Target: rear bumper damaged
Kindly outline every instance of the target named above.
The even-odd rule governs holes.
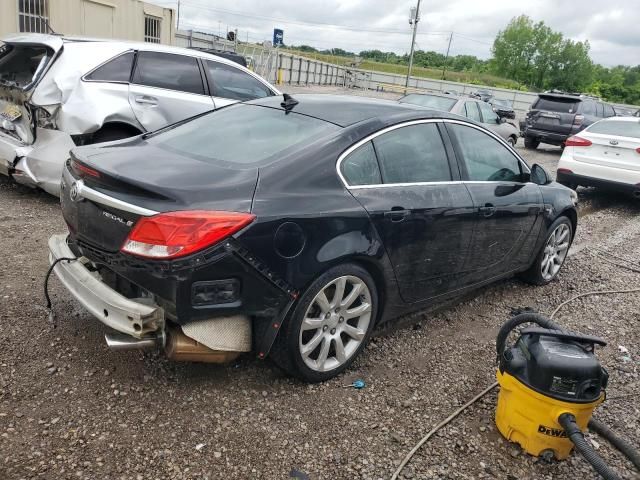
[[[64,261],[58,262],[54,268],[54,272],[68,291],[75,297],[78,302],[101,322],[113,329],[136,338],[141,338],[148,334],[161,332],[164,328],[164,312],[162,308],[144,299],[138,301],[127,298],[117,292],[101,281],[98,275],[87,268],[88,260],[84,257],[77,258],[67,244],[66,235],[54,235],[49,240],[49,258],[50,264],[61,258],[76,258],[76,261],[68,262]]]
[[[53,195],[59,196],[61,175],[64,163],[69,156],[69,151],[76,146],[67,133],[57,130],[37,128],[36,141],[31,145],[26,145],[6,135],[0,134],[0,174],[11,177],[18,183],[34,188],[39,187]]]

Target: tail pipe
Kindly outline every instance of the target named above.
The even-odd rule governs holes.
[[[154,349],[164,345],[164,335],[155,335],[138,339],[125,334],[111,333],[105,333],[105,340],[108,348],[115,351]]]
[[[638,199],[640,199],[640,189],[636,189],[633,193],[633,196]]]

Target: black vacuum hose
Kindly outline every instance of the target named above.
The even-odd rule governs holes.
[[[531,312],[525,312],[513,317],[502,326],[496,338],[496,346],[498,358],[499,358],[503,355],[505,348],[505,343],[510,332],[521,324],[530,323],[538,324],[540,327],[555,330],[562,330],[561,327],[548,318],[540,314]]]
[[[569,413],[563,413],[558,419],[558,421],[565,431],[568,437],[575,446],[576,450],[580,453],[605,480],[622,480],[604,461],[586,441],[582,432],[576,422],[575,416]]]
[[[640,470],[640,453],[630,444],[625,440],[619,436],[603,423],[593,418],[588,422],[588,428],[606,439],[629,459],[633,463],[636,468]]]

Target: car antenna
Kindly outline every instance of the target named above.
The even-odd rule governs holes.
[[[281,101],[281,105],[285,110],[285,114],[288,114],[299,102],[290,95],[286,93],[283,94],[284,101],[282,103]]]

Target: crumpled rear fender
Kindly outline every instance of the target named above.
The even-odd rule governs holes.
[[[19,156],[12,175],[17,182],[32,187],[39,187],[53,195],[59,196],[62,171],[64,164],[69,157],[69,151],[76,146],[67,133],[56,130],[38,128],[35,143],[27,150],[23,149],[17,152]]]

